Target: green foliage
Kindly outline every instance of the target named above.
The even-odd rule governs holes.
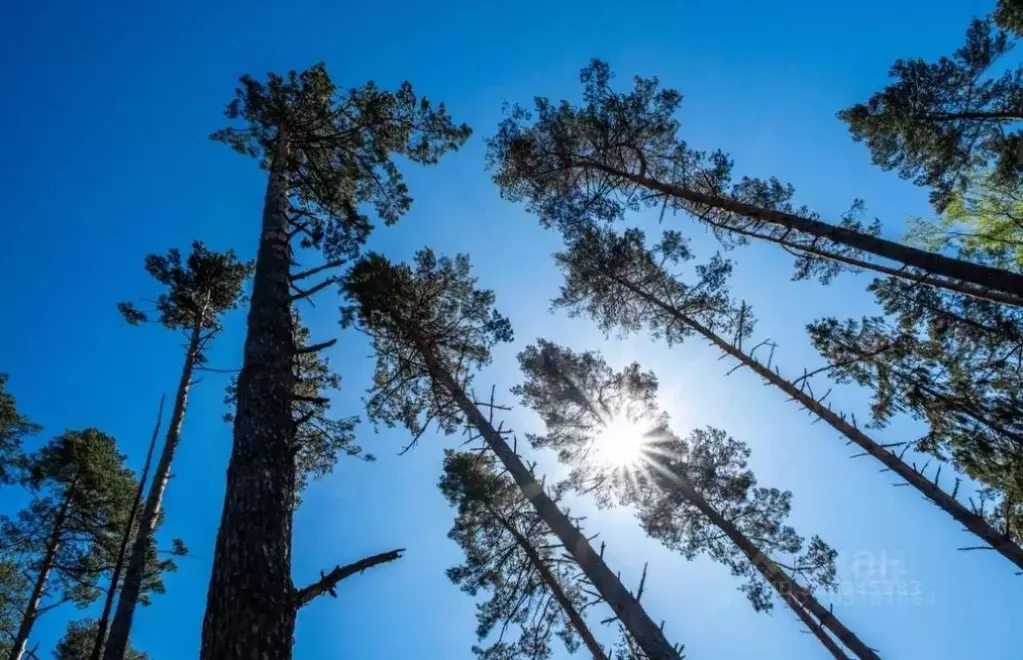
[[[965,185],[965,191],[955,195],[937,221],[916,220],[911,227],[911,239],[934,251],[956,251],[974,261],[983,261],[1002,269],[1023,272],[1023,198],[1020,187],[1000,185],[992,173],[971,175]]]
[[[145,266],[148,273],[167,289],[155,302],[155,311],[161,324],[170,329],[192,330],[198,324],[205,330],[216,332],[221,329],[220,317],[223,313],[236,308],[242,301],[242,287],[252,270],[251,264],[240,262],[232,249],[224,253],[209,251],[202,242],[194,241],[188,259],[183,263],[181,253],[176,249],[169,250],[166,256],[151,254],[146,257]],[[118,307],[127,322],[134,325],[149,321],[149,315],[128,302],[121,302]]]
[[[1023,1],[1019,0],[998,0],[995,12],[993,14],[993,18],[996,24],[1003,29],[1013,33],[1017,36],[1023,35]]]
[[[708,226],[727,248],[744,243],[751,237],[769,240],[796,251],[796,279],[816,277],[827,283],[842,266],[819,255],[859,258],[857,249],[724,209],[725,205],[738,202],[764,210],[786,212],[816,221],[816,214],[792,204],[794,188],[773,178],[765,180],[746,177],[732,182],[732,161],[722,152],[692,150],[679,134],[681,124],[675,117],[683,96],[676,90],[660,88],[658,78],[635,77],[632,91],[619,93],[612,86],[613,75],[607,64],[595,59],[581,74],[583,104],[537,98],[532,113],[519,106],[510,108],[495,137],[488,141],[488,161],[504,198],[526,202],[527,209],[537,215],[542,225],[559,229],[571,240],[583,229],[624,219],[627,212],[650,208],[683,212]],[[846,229],[872,235],[879,231],[877,223],[866,227],[856,219],[863,205],[857,200],[839,224]]]
[[[369,217],[360,210],[363,205],[371,205],[385,225],[394,223],[410,208],[411,197],[392,156],[401,156],[415,163],[434,164],[445,152],[459,148],[471,134],[468,126],[453,124],[443,104],[434,107],[426,98],[418,98],[407,81],[395,92],[380,91],[372,82],[344,93],[336,87],[322,62],[300,73],[291,70],[286,77],[269,72],[264,83],[245,75],[225,113],[229,119],[242,121],[244,126],[218,129],[210,138],[224,143],[240,153],[261,159],[264,168],[268,168],[281,134],[287,137],[288,152],[286,165],[292,218],[301,218],[306,246],[323,247],[330,259],[353,258],[373,228]]]
[[[429,347],[431,353],[464,391],[469,391],[473,372],[490,363],[492,346],[513,340],[510,323],[493,308],[494,292],[476,288],[476,280],[471,275],[469,258],[465,255],[438,258],[429,248],[416,253],[414,266],[393,264],[380,254],[371,253],[355,265],[344,284],[344,290],[352,302],[343,308],[343,325],[357,327],[371,337],[377,360],[373,384],[366,402],[367,414],[371,421],[392,427],[400,424],[411,431],[417,440],[435,420],[444,432],[453,433],[460,427],[462,418],[446,388],[437,386],[430,377],[423,349]]]
[[[950,57],[942,57],[931,63],[918,58],[896,60],[888,75],[895,81],[865,102],[840,111],[838,117],[847,124],[854,139],[866,143],[876,164],[920,185],[932,187],[931,201],[940,210],[967,187],[971,170],[991,163],[996,180],[1005,185],[1018,185],[1021,170],[1019,157],[1022,138],[1018,124],[1023,118],[1023,68],[1010,69],[999,75],[990,70],[1012,46],[1006,34],[993,26],[990,20],[974,19],[968,30],[965,44]],[[1018,9],[1013,2],[1001,4],[1000,21],[1014,27],[1018,20]]]
[[[321,351],[298,353],[295,358],[295,372],[296,384],[293,392],[291,416],[295,422],[296,464],[296,497],[300,495],[310,481],[324,477],[331,472],[340,454],[369,461],[376,460],[372,454],[364,453],[361,447],[355,443],[355,429],[360,419],[356,416],[335,418],[330,415],[330,401],[324,394],[341,389],[341,376],[330,369],[329,360]],[[302,323],[297,311],[293,308],[292,315],[296,346],[301,347],[309,344],[310,332]],[[232,379],[226,390],[225,403],[233,407],[237,401],[237,379]],[[234,413],[227,413],[224,421],[233,422]]]
[[[3,653],[9,653],[11,643],[15,636],[31,591],[32,585],[18,561],[16,555],[4,550],[0,555],[0,657],[5,657]]]
[[[97,622],[91,619],[76,621],[69,621],[65,635],[58,643],[53,652],[53,660],[86,660],[90,659],[97,632]],[[149,655],[136,649],[129,645],[123,660],[149,660]]]
[[[997,504],[990,521],[1019,544],[1023,539],[1023,420],[1018,412],[1023,408],[1023,313],[1018,309],[958,295],[939,292],[892,280],[877,280],[871,286],[886,316],[865,317],[860,320],[825,318],[808,326],[812,343],[832,364],[831,376],[840,382],[853,382],[872,390],[873,424],[883,427],[895,414],[907,414],[926,423],[929,431],[915,443],[915,449],[952,461],[953,465],[991,490],[986,494]]]
[[[24,436],[36,433],[40,427],[18,412],[15,399],[6,389],[8,375],[0,372],[0,484],[8,484],[19,476],[24,465],[24,458],[22,452],[22,440]]]
[[[557,542],[511,478],[497,469],[494,458],[488,453],[446,451],[440,489],[450,505],[456,508],[457,516],[448,536],[460,546],[465,554],[463,563],[447,570],[448,577],[466,593],[475,597],[482,591],[489,597],[477,605],[477,637],[482,644],[499,627],[498,638],[486,646],[473,646],[473,653],[482,660],[545,660],[552,657],[554,636],[560,637],[570,653],[578,650],[579,639],[564,610],[555,598],[550,585],[536,565],[539,560],[546,565],[557,585],[580,613],[585,607],[577,566],[556,557]],[[510,640],[505,637],[509,626],[520,628],[518,637]]]

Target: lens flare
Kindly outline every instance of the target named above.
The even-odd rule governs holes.
[[[644,425],[623,415],[611,420],[596,438],[594,458],[608,467],[635,467],[641,460],[648,441],[645,435],[645,429]]]

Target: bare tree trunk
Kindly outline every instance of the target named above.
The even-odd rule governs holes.
[[[123,569],[129,543],[135,526],[135,520],[144,493],[152,458],[158,438],[161,424],[165,397],[161,397],[156,424],[154,429],[135,497],[122,536],[114,568],[110,580],[101,616],[97,624],[96,636],[90,656],[90,660],[100,660],[106,641],[106,634],[114,599],[117,593],[121,574]]]
[[[818,621],[814,620],[804,608],[790,595],[784,595],[785,600],[808,629],[814,635],[836,660],[849,660],[848,656],[838,645],[830,635]]]
[[[503,464],[538,514],[578,564],[596,590],[609,605],[625,627],[651,660],[680,660],[680,655],[667,640],[658,625],[653,622],[639,603],[593,549],[586,538],[545,492],[522,461],[455,381],[447,370],[437,360],[432,350],[420,340],[412,339],[429,368],[430,376],[449,393],[470,424],[478,430],[487,444]]]
[[[63,529],[77,486],[77,476],[69,485],[63,502],[54,520],[54,527],[47,545],[45,554],[39,568],[39,572],[16,635],[9,656],[9,660],[21,660],[25,654],[30,633],[37,617],[39,608],[50,572],[53,566],[56,555],[61,545]]]
[[[714,333],[708,328],[671,306],[640,290],[630,282],[620,279],[615,280],[650,304],[656,306],[704,337],[725,353],[733,357],[826,422],[868,454],[881,462],[889,469],[915,488],[927,498],[1019,568],[1023,569],[1023,548],[989,524],[983,517],[973,512],[894,454],[880,445],[841,416],[822,404],[795,385]]]
[[[194,324],[188,346],[163,449],[139,522],[114,618],[112,622],[104,653],[104,660],[123,660],[127,650],[134,612],[142,589],[149,551],[154,541],[154,534],[162,509],[162,501],[169,481],[172,462],[178,446],[196,361],[198,355],[205,316],[205,307]]]
[[[811,593],[796,582],[773,561],[765,555],[730,521],[726,519],[701,496],[684,475],[675,474],[675,484],[680,494],[689,501],[737,546],[761,574],[793,609],[799,617],[803,608],[821,621],[821,625],[832,631],[839,640],[861,660],[880,660],[878,655],[815,599]]]
[[[641,174],[636,174],[587,160],[587,165],[611,175],[623,178],[637,185],[690,203],[718,209],[844,245],[860,251],[904,264],[930,274],[949,278],[995,291],[1017,300],[1023,297],[1023,275],[1000,269],[942,255],[799,215],[765,208],[721,197],[705,194],[691,189],[664,183]]]
[[[565,593],[557,578],[527,539],[510,523],[491,509],[491,513],[509,533],[513,536],[543,580],[564,612],[572,625],[595,660],[607,660],[607,656],[577,609]]]
[[[252,660],[256,658],[290,660],[297,608],[291,574],[292,521],[295,485],[294,430],[290,407],[294,384],[293,365],[295,350],[289,296],[290,247],[287,221],[288,197],[287,164],[290,146],[285,130],[278,135],[270,167],[242,366],[238,381],[234,434],[222,518],[218,532],[202,634],[201,660]]]

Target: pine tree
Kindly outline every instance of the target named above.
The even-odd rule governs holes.
[[[413,434],[412,447],[434,422],[443,433],[453,433],[466,426],[474,430],[497,458],[564,548],[569,552],[598,594],[606,601],[644,650],[656,660],[680,657],[659,628],[537,481],[517,454],[469,395],[474,372],[489,363],[493,346],[513,339],[510,323],[493,309],[494,293],[476,288],[467,255],[439,259],[430,249],[419,250],[413,266],[392,264],[380,254],[370,254],[353,267],[344,287],[352,303],[343,309],[343,324],[356,327],[371,337],[378,361],[366,412],[372,422],[403,426]]]
[[[77,621],[69,621],[65,635],[58,643],[54,650],[53,655],[53,660],[87,660],[95,654],[95,641],[99,632],[99,626],[97,621],[90,619]],[[126,660],[149,660],[149,655],[136,649],[129,644],[124,656]]]
[[[774,363],[773,345],[767,341],[748,347],[755,320],[749,305],[731,302],[725,285],[731,264],[716,257],[707,264],[696,267],[697,284],[689,286],[668,271],[693,256],[678,235],[668,231],[662,241],[652,249],[647,249],[643,232],[633,229],[620,236],[609,230],[592,229],[581,233],[569,248],[555,257],[566,278],[555,306],[592,317],[605,332],[626,333],[644,329],[672,344],[694,335],[702,337],[831,426],[868,455],[876,459],[1018,567],[1023,568],[1023,550],[981,514],[958,502],[955,489],[950,495],[939,486],[940,473],[931,478],[861,430],[854,419],[834,411],[825,401],[829,391],[818,397],[812,392],[812,377],[824,371],[806,372],[794,379],[784,378]],[[766,362],[756,355],[767,353]]]
[[[931,202],[940,210],[968,186],[971,173],[978,165],[990,164],[999,183],[1018,186],[1023,169],[1019,156],[1023,141],[1020,123],[1023,119],[1023,67],[1015,67],[1001,73],[992,71],[1013,45],[1007,34],[994,26],[991,20],[973,19],[967,32],[965,44],[950,57],[942,57],[932,64],[919,58],[896,60],[888,74],[895,81],[866,101],[841,111],[837,116],[847,124],[854,140],[866,142],[875,163],[886,170],[896,170],[902,177],[932,188]],[[1008,13],[1002,13],[1003,20],[1012,20]]]
[[[477,604],[477,637],[483,643],[500,624],[499,638],[487,647],[473,646],[473,653],[482,660],[546,660],[552,656],[552,637],[559,637],[569,652],[575,652],[582,642],[595,660],[606,660],[607,656],[582,617],[587,604],[579,584],[578,567],[554,555],[557,546],[544,522],[529,505],[513,480],[497,470],[492,454],[445,450],[444,472],[439,488],[458,513],[448,537],[459,544],[465,554],[465,562],[447,570],[448,577],[466,593],[475,596],[482,590],[490,593],[489,599]],[[516,640],[508,641],[505,634],[510,625],[518,626],[522,631]]]
[[[886,316],[865,317],[859,320],[826,318],[809,325],[812,343],[829,360],[831,376],[841,382],[853,382],[871,389],[873,425],[881,428],[896,414],[905,413],[928,424],[927,435],[906,446],[947,461],[981,485],[984,503],[993,502],[993,508],[984,515],[1010,546],[1023,547],[1023,402],[1023,318],[1018,309],[914,287],[892,280],[878,280],[871,286]]]
[[[114,440],[96,429],[69,431],[51,441],[29,459],[29,485],[33,492],[32,502],[13,519],[4,517],[0,529],[4,545],[33,575],[33,585],[9,656],[10,660],[20,660],[25,652],[29,635],[39,616],[67,602],[83,607],[100,597],[99,581],[113,566],[119,541],[137,484],[131,472],[123,465],[124,457],[117,450]],[[174,568],[173,560],[159,560],[153,551],[143,587],[148,591],[163,591],[160,573]]]
[[[8,658],[19,626],[19,622],[28,600],[32,585],[21,565],[19,564],[17,555],[5,547],[0,547],[0,658]]]
[[[860,658],[876,659],[877,655],[814,597],[814,588],[834,589],[836,553],[816,536],[809,544],[784,522],[790,511],[791,492],[759,487],[747,464],[749,448],[716,428],[696,429],[684,440],[670,431],[667,416],[659,411],[656,401],[658,384],[655,376],[634,363],[617,372],[596,352],[577,353],[541,339],[518,355],[526,380],[513,391],[522,397],[522,403],[538,412],[546,427],[546,434],[529,436],[534,447],[553,449],[572,469],[570,482],[578,491],[596,494],[598,503],[635,505],[645,532],[690,559],[702,553],[729,567],[733,575],[746,579],[742,587],[756,611],[772,610],[772,591],[799,616],[807,610]],[[629,455],[608,451],[611,444],[636,442],[636,463],[616,460],[616,456]],[[786,567],[787,557],[798,557]],[[641,432],[646,438],[632,437]]]
[[[582,71],[583,105],[538,98],[532,115],[520,106],[512,109],[489,144],[489,160],[504,197],[524,201],[544,226],[559,228],[568,238],[590,225],[621,220],[627,212],[647,207],[685,212],[709,227],[729,247],[753,238],[772,242],[797,255],[797,278],[817,277],[826,282],[843,269],[868,269],[914,281],[1023,306],[1023,275],[942,255],[880,238],[878,222],[868,227],[856,219],[863,207],[858,201],[837,225],[824,222],[808,210],[791,204],[795,189],[776,180],[745,179],[732,183],[732,162],[720,151],[710,153],[692,150],[678,134],[680,125],[675,116],[682,97],[676,90],[660,88],[656,78],[636,78],[633,91],[621,94],[612,89],[609,65],[596,60]]]
[[[174,457],[179,443],[190,391],[196,368],[204,364],[206,350],[222,328],[221,317],[239,305],[243,284],[250,271],[249,265],[239,262],[233,251],[221,253],[209,251],[203,243],[196,241],[186,261],[177,249],[170,249],[166,256],[151,254],[145,260],[146,271],[166,289],[157,299],[154,313],[157,321],[167,329],[186,333],[187,341],[183,365],[166,436],[150,489],[140,516],[117,605],[104,652],[104,660],[122,660],[126,651],[134,614],[143,582],[148,550],[154,543],[154,533],[163,510],[163,500],[169,481]],[[133,325],[149,321],[149,316],[129,303],[120,303],[119,308],[127,321]],[[100,620],[100,634],[106,626],[106,617]]]
[[[25,436],[38,432],[39,427],[24,416],[17,410],[15,398],[6,389],[8,375],[0,372],[0,485],[11,483],[19,477],[23,465],[22,440]]]
[[[469,128],[453,124],[443,105],[435,108],[424,98],[418,100],[407,82],[395,93],[380,91],[372,82],[342,94],[321,63],[301,73],[268,74],[265,84],[245,75],[226,116],[243,122],[245,126],[224,128],[211,136],[242,153],[259,159],[268,176],[242,368],[238,378],[234,436],[223,512],[217,539],[204,623],[202,660],[245,660],[257,656],[290,659],[296,613],[299,606],[291,576],[291,526],[296,486],[296,434],[292,413],[295,397],[294,356],[318,348],[296,346],[290,306],[337,282],[331,271],[355,256],[374,225],[363,210],[368,204],[384,224],[394,224],[408,209],[412,201],[392,156],[432,165],[446,152],[458,148],[469,136]],[[322,249],[327,261],[299,272],[290,270],[298,261],[292,240],[301,248]],[[318,284],[305,284],[313,276],[323,277]]]

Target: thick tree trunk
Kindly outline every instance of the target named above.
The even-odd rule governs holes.
[[[48,578],[53,566],[56,555],[61,545],[63,528],[74,497],[77,481],[77,476],[69,485],[63,502],[54,520],[54,527],[47,545],[38,575],[14,640],[9,656],[9,660],[22,660],[26,650],[28,639],[37,617],[39,608],[45,589]]]
[[[674,484],[680,494],[689,501],[737,546],[761,574],[794,610],[798,616],[803,608],[818,619],[822,625],[834,633],[837,638],[861,660],[880,660],[878,655],[815,599],[811,593],[793,580],[773,561],[765,555],[730,521],[725,518],[701,496],[683,475],[675,475]]]
[[[290,248],[287,220],[288,197],[287,164],[290,148],[284,131],[278,137],[270,167],[242,366],[238,381],[233,447],[228,469],[224,506],[217,538],[202,634],[201,660],[289,660],[292,656],[293,635],[297,608],[291,574],[292,523],[295,483],[294,434],[291,406],[293,387],[294,340],[289,295]]]
[[[595,660],[607,660],[607,656],[572,601],[568,597],[548,565],[539,555],[536,550],[523,535],[516,530],[513,525],[497,515],[496,512],[492,512],[502,525],[515,539],[520,548],[525,552],[531,563],[537,571],[568,618],[570,622]]]
[[[581,568],[596,590],[606,601],[637,643],[652,660],[681,660],[679,655],[665,637],[661,629],[648,615],[636,599],[625,587],[594,550],[586,538],[545,492],[522,461],[436,358],[431,349],[420,341],[416,341],[417,348],[426,362],[432,378],[448,391],[470,424],[478,430],[487,444],[506,468],[539,515]]]
[[[810,218],[706,194],[690,189],[664,183],[652,178],[593,162],[585,163],[612,176],[621,177],[639,186],[695,204],[718,209],[844,245],[860,251],[904,264],[932,275],[947,277],[1001,293],[1012,298],[1023,298],[1023,275],[930,252]]]
[[[144,493],[152,458],[158,438],[161,424],[165,397],[161,397],[158,415],[136,493],[121,540],[116,560],[105,599],[102,613],[97,625],[96,635],[90,656],[90,660],[100,660],[105,645],[107,629],[114,600],[117,593],[120,579],[127,553],[127,548],[134,530],[136,518]]]
[[[650,304],[657,307],[697,332],[725,353],[733,357],[826,422],[871,456],[882,462],[885,466],[919,491],[928,499],[1001,554],[1019,568],[1023,569],[1023,548],[1016,544],[1006,535],[999,532],[981,516],[973,512],[894,454],[880,445],[841,416],[819,402],[792,383],[720,337],[698,322],[625,280],[615,278],[618,282]]]

